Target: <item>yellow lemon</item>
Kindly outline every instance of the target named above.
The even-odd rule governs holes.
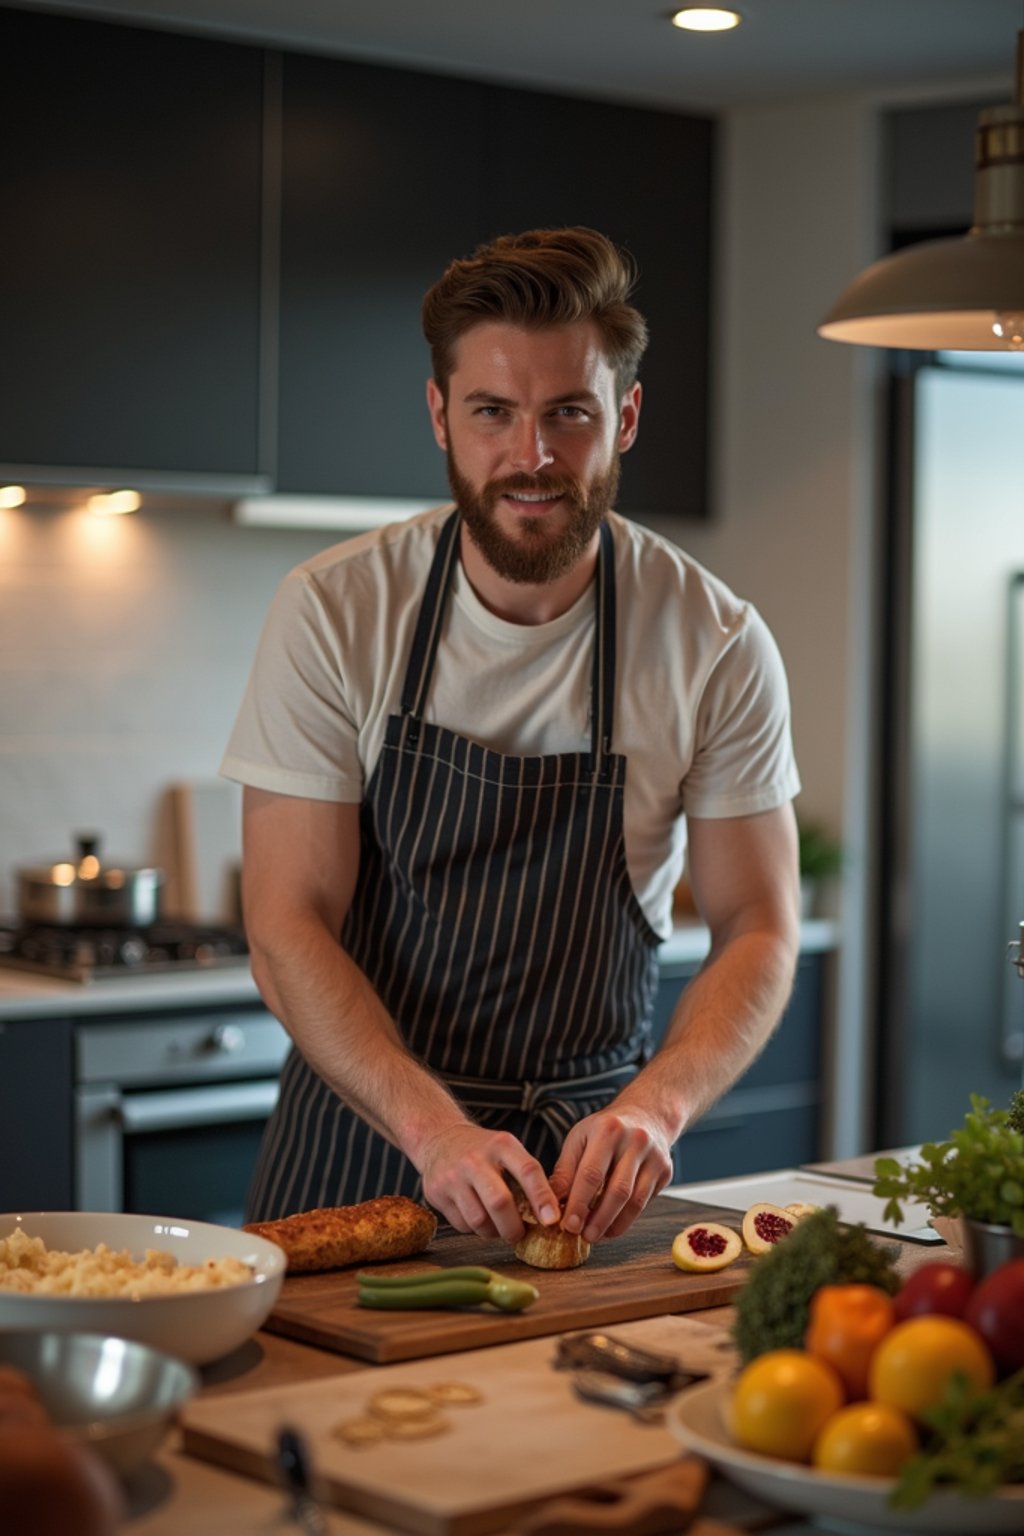
[[[730,1402],[730,1427],[738,1443],[745,1448],[771,1456],[798,1461],[807,1461],[821,1429],[843,1404],[844,1394],[838,1375],[826,1363],[799,1350],[786,1349],[767,1352],[746,1366],[739,1376]]]
[[[895,1476],[918,1448],[917,1436],[909,1417],[887,1403],[858,1402],[841,1409],[826,1422],[814,1445],[812,1456],[813,1465],[821,1470],[842,1474],[863,1474],[879,1476]]]

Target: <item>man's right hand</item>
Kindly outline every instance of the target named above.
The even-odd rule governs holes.
[[[539,1221],[544,1225],[556,1224],[560,1217],[560,1207],[542,1167],[513,1135],[468,1123],[447,1128],[426,1142],[419,1159],[425,1201],[445,1218],[458,1232],[472,1232],[483,1238],[499,1237],[513,1244],[523,1236],[525,1228],[517,1208],[515,1196],[503,1174],[508,1173],[525,1193]]]

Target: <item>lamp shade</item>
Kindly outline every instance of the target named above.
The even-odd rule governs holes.
[[[961,238],[930,241],[907,248],[872,264],[853,281],[818,327],[818,334],[828,339],[886,347],[938,350],[1005,350],[1014,343],[995,329],[998,323],[1004,331],[1024,324],[1024,228],[997,235],[971,233]]]
[[[1018,35],[1016,103],[985,109],[979,114],[975,136],[974,224],[964,237],[932,241],[908,247],[874,263],[854,280],[818,326],[818,334],[827,339],[886,347],[937,350],[1024,350],[1024,34]]]

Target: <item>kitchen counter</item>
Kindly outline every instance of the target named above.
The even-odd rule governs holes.
[[[0,1020],[41,1017],[97,1015],[256,1002],[260,997],[246,962],[203,969],[128,973],[84,983],[55,979],[29,972],[0,968]],[[662,964],[700,962],[707,954],[710,940],[707,928],[697,922],[680,924],[658,952]],[[836,947],[838,940],[837,923],[826,920],[806,920],[801,926],[801,953],[823,953]]]
[[[132,1536],[178,1536],[186,1528],[192,1536],[289,1536],[299,1528],[288,1521],[284,1494],[277,1489],[185,1454],[176,1431],[130,1487],[130,1515],[124,1530]],[[236,1354],[203,1370],[203,1400],[269,1388],[285,1389],[299,1383],[321,1383],[359,1371],[371,1373],[380,1368],[269,1333],[260,1333]],[[721,1520],[737,1532],[771,1529],[775,1536],[813,1536],[827,1528],[814,1521],[777,1512],[716,1477],[705,1498],[701,1514]],[[344,1511],[326,1510],[326,1530],[330,1536],[399,1536],[395,1529]],[[694,1322],[716,1329],[728,1329],[733,1317],[732,1307],[716,1307],[688,1314]],[[935,1248],[904,1243],[899,1266],[908,1272],[935,1256]],[[457,1379],[459,1355],[435,1357],[439,1377]],[[502,1346],[494,1346],[495,1362],[499,1365]]]

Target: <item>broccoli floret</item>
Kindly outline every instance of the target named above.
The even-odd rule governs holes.
[[[830,1284],[861,1283],[875,1285],[893,1296],[901,1284],[893,1260],[899,1249],[874,1242],[863,1226],[840,1226],[837,1209],[830,1206],[804,1217],[786,1237],[758,1260],[736,1302],[736,1317],[733,1334],[744,1364],[770,1349],[802,1347],[808,1324],[810,1299],[819,1287]]]

